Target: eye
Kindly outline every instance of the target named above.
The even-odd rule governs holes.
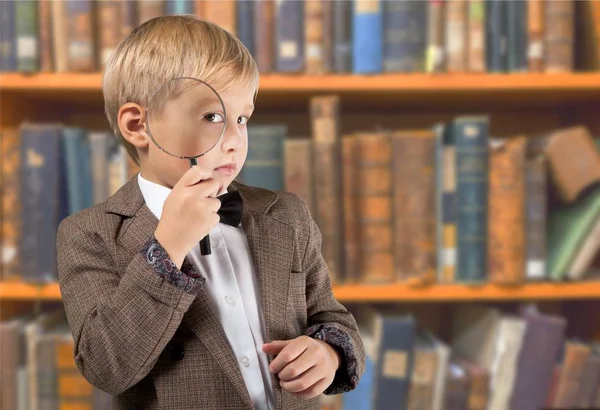
[[[208,113],[210,114],[206,114],[203,118],[208,121],[211,122],[223,122],[223,118],[220,114],[216,113]]]
[[[242,116],[238,117],[237,123],[240,124],[245,125],[249,121],[249,117],[245,116]]]

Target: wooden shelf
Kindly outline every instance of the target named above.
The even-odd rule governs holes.
[[[334,293],[337,299],[342,302],[398,302],[489,301],[551,300],[569,300],[600,299],[600,281],[595,282],[551,283],[534,283],[513,287],[505,287],[494,285],[471,286],[455,284],[417,287],[404,284],[384,285],[345,285],[334,287]],[[44,285],[40,287],[21,283],[0,283],[0,300],[54,300],[59,301],[61,297],[59,288],[57,284]]]
[[[354,102],[373,103],[371,102],[396,103],[435,102],[440,103],[479,101],[499,102],[548,104],[595,101],[600,93],[600,72],[585,73],[548,74],[542,73],[488,74],[393,74],[367,75],[292,75],[272,74],[260,76],[259,103],[273,101],[286,105],[299,99],[305,102],[307,96],[322,93],[337,93]],[[98,73],[2,73],[0,77],[0,91],[9,95],[25,95],[58,99],[70,97],[75,91],[80,97],[87,93],[97,99],[102,97],[101,92],[102,75]]]

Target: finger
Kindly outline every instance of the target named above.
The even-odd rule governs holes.
[[[271,342],[263,344],[263,352],[268,353],[266,354],[276,355],[280,353],[283,348],[292,342],[292,340],[280,341],[281,340],[276,340]]]
[[[309,354],[310,350],[306,350],[306,351],[290,363],[287,364],[278,374],[280,381],[290,381],[299,377],[302,377],[302,374],[317,364],[314,355]]]
[[[322,379],[326,377],[321,367],[316,366],[311,368],[300,376],[299,378],[289,381],[281,381],[280,384],[282,388],[289,392],[293,393],[297,393],[305,391],[310,388]]]
[[[206,200],[208,203],[208,207],[211,211],[217,213],[220,208],[222,204],[221,201],[215,198],[206,198]]]
[[[183,176],[182,176],[174,187],[174,189],[179,186],[192,186],[203,180],[210,178],[212,176],[212,172],[205,168],[198,165],[195,165],[189,168]]]
[[[294,339],[292,343],[284,347],[274,360],[271,363],[269,368],[272,373],[279,373],[286,365],[294,360],[299,356],[306,350],[308,346],[306,342],[301,339]]]
[[[299,397],[304,399],[308,399],[316,397],[320,395],[331,383],[327,378],[323,378],[307,389],[303,391],[295,393]]]
[[[208,179],[205,179],[198,183],[190,189],[195,189],[194,194],[206,198],[216,198],[219,188],[219,182],[214,179],[209,177]]]

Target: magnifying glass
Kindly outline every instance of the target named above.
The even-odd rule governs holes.
[[[190,160],[190,167],[198,164],[198,158],[206,154],[217,144],[224,134],[226,122],[226,110],[222,99],[215,89],[207,83],[199,79],[190,77],[179,77],[170,80],[161,85],[152,95],[147,108],[146,123],[148,136],[157,147],[169,155],[182,159]],[[211,253],[210,239],[208,234],[200,242],[201,255],[207,255]]]

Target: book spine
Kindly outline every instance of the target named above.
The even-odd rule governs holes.
[[[384,6],[383,21],[383,72],[425,72],[425,56],[427,36],[427,2],[423,1],[392,1],[385,1]]]
[[[468,7],[468,22],[469,26],[468,39],[468,71],[481,73],[486,71],[485,57],[486,53],[485,44],[486,46],[485,37],[486,32],[485,25],[485,7],[484,0],[469,0]]]
[[[93,4],[91,0],[82,0],[80,1],[72,1],[66,2],[67,17],[68,25],[68,67],[70,71],[93,71],[95,68],[95,56],[93,14]]]
[[[428,5],[427,41],[426,60],[426,72],[431,73],[436,73],[444,71],[445,63],[445,9],[444,0],[429,0]]]
[[[254,5],[254,48],[258,68],[260,73],[268,73],[274,70],[274,45],[275,3],[272,1],[257,1]]]
[[[507,3],[507,17],[506,24],[508,25],[507,29],[507,70],[510,72],[526,72],[528,67],[527,54],[527,38],[528,33],[527,22],[528,24],[527,14],[528,8],[525,0],[512,0]]]
[[[545,37],[546,50],[545,59],[545,71],[550,73],[565,72],[572,72],[574,64],[574,11],[575,5],[573,0],[562,0],[560,1],[545,1],[545,18],[546,22]]]
[[[304,52],[305,60],[305,74],[324,74],[324,52],[323,47],[324,33],[323,29],[324,23],[324,14],[323,16],[324,2],[321,0],[316,0],[312,1],[308,1],[304,3],[304,22],[305,48]]]
[[[456,279],[460,282],[480,282],[486,280],[487,264],[487,224],[489,156],[488,137],[488,117],[460,117],[455,120],[454,131],[456,150],[457,204],[457,234],[458,250]]]
[[[487,0],[486,5],[486,60],[487,72],[496,73],[506,72],[506,57],[507,45],[506,20],[505,16],[506,14],[507,2],[503,0]]]
[[[352,54],[353,50],[352,29],[353,4],[349,1],[335,1],[331,3],[333,18],[332,28],[333,48],[333,71],[339,73],[347,73],[352,71]]]
[[[401,131],[393,135],[392,149],[393,165],[393,202],[394,224],[394,249],[396,280],[401,281],[412,280],[429,283],[434,281],[437,261],[436,252],[435,197],[435,135],[433,131],[428,130]]]
[[[248,126],[248,135],[253,144],[249,144],[247,158],[242,172],[244,183],[249,185],[261,187],[272,190],[283,190],[284,186],[284,171],[283,167],[284,145],[287,129],[285,125],[258,125],[254,126]]]
[[[356,182],[358,226],[360,241],[360,264],[361,283],[390,283],[394,281],[393,245],[392,194],[392,143],[390,135],[386,133],[366,133],[357,135],[357,151]]]
[[[275,22],[276,30],[276,66],[278,72],[293,73],[300,73],[304,68],[304,2],[292,0],[276,0]]]
[[[344,266],[345,282],[359,282],[360,264],[360,240],[357,219],[357,188],[356,184],[357,178],[357,138],[352,135],[348,135],[342,137],[342,179],[344,225],[343,230],[344,242],[343,246],[344,250]]]
[[[323,237],[323,256],[330,271],[332,283],[340,283],[342,279],[341,235],[343,220],[342,212],[337,211],[342,192],[340,175],[341,151],[339,137],[339,107],[340,103],[339,96],[318,96],[312,99],[310,109],[313,145],[313,161],[312,176],[315,188],[316,220]]]
[[[505,284],[517,284],[524,281],[525,252],[525,167],[526,137],[518,136],[505,140],[491,140],[491,146],[489,171],[488,250],[488,274],[490,282]]]
[[[546,278],[546,224],[547,202],[546,196],[547,184],[547,178],[546,161],[544,155],[540,155],[526,160],[526,170],[525,172],[526,184],[526,264],[525,273],[527,280],[538,280]]]
[[[468,5],[467,0],[454,0],[446,2],[446,68],[448,72],[467,72],[468,37]]]
[[[22,270],[20,265],[21,253],[20,244],[22,232],[22,204],[20,196],[21,174],[20,175],[21,159],[20,154],[21,140],[20,133],[14,128],[0,130],[0,152],[2,160],[0,164],[0,178],[2,182],[0,186],[1,244],[0,248],[2,252],[0,261],[1,271],[1,281],[19,280]]]
[[[383,43],[382,32],[383,34],[382,4],[380,0],[355,0],[353,11],[353,38],[352,42],[353,68],[353,72],[357,74],[381,73],[383,69]]]
[[[0,71],[5,72],[9,72],[16,71],[17,67],[17,50],[15,14],[15,0],[8,0],[6,1],[0,1]]]
[[[20,0],[15,2],[15,25],[16,47],[17,71],[28,72],[34,72],[39,70],[39,59],[38,16],[38,2],[30,0]]]
[[[443,283],[451,283],[455,281],[456,273],[457,247],[457,204],[456,187],[457,183],[456,166],[456,150],[455,139],[452,125],[448,125],[443,132],[442,143],[442,161],[439,165],[443,176],[442,181],[442,202],[441,206],[443,233],[442,234],[442,246],[441,250],[442,272],[440,280]]]
[[[254,42],[254,9],[256,2],[251,0],[240,0],[237,2],[236,27],[237,35],[244,45],[256,60],[257,57]]]
[[[527,52],[528,68],[530,72],[540,72],[544,71],[544,51],[545,47],[544,42],[544,0],[528,0],[527,7],[527,33],[528,37]]]

